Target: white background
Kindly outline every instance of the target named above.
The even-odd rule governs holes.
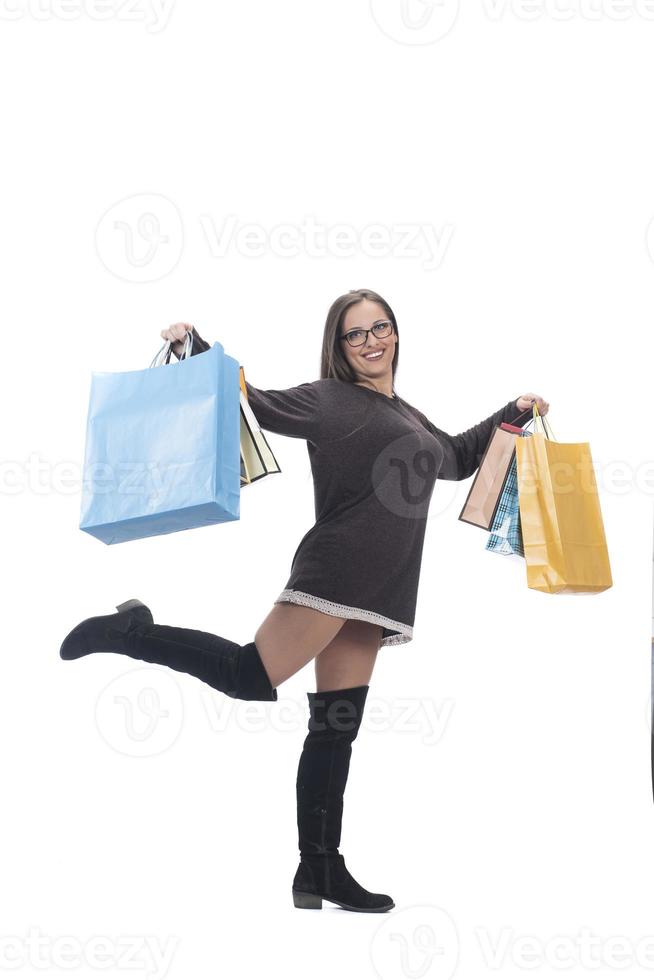
[[[3,641],[0,710],[4,784],[0,950],[8,975],[64,977],[251,978],[281,967],[286,977],[646,976],[654,964],[651,885],[654,836],[648,729],[654,463],[652,456],[651,358],[654,135],[651,124],[653,4],[627,0],[438,3],[390,2],[167,4],[1,0],[3,369],[2,394]],[[334,297],[360,286],[377,290],[393,305],[401,334],[397,391],[447,432],[460,432],[527,390],[545,396],[557,440],[591,443],[615,586],[598,596],[551,596],[528,590],[523,562],[485,551],[485,533],[456,519],[470,484],[438,483],[428,522],[413,643],[380,650],[346,792],[342,848],[350,869],[366,888],[392,894],[397,908],[383,916],[349,914],[327,904],[321,914],[293,909],[290,884],[296,867],[295,778],[314,678],[311,664],[281,687],[277,704],[250,706],[224,698],[193,678],[105,653],[67,664],[57,656],[63,635],[78,621],[135,595],[150,605],[157,620],[249,641],[286,581],[295,547],[314,519],[309,462],[303,441],[269,436],[284,472],[243,492],[240,522],[108,547],[78,529],[80,474],[91,371],[141,370],[160,348],[159,330],[182,318],[239,360],[256,387],[281,388],[317,378],[324,319]]]

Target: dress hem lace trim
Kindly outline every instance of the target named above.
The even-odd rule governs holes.
[[[413,628],[406,624],[393,620],[378,613],[330,601],[301,591],[290,589],[284,589],[273,603],[289,602],[314,608],[329,615],[372,622],[399,631],[392,635],[384,636],[381,641],[380,647],[407,643],[412,640]]]

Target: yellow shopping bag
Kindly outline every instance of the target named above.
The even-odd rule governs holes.
[[[604,591],[612,586],[612,577],[589,443],[561,443],[545,435],[545,420],[534,403],[534,431],[527,437],[518,437],[515,444],[517,468],[519,508],[526,564],[528,587],[548,593],[591,593]],[[543,428],[542,432],[536,430],[538,421]]]

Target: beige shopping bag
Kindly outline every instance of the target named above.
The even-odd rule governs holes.
[[[489,531],[493,522],[514,452],[516,440],[522,429],[509,423],[501,423],[494,430],[483,455],[458,519]]]

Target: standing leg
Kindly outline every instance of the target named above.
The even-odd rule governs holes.
[[[309,733],[305,739],[299,762],[296,785],[299,861],[292,887],[294,905],[299,908],[320,909],[324,898],[347,910],[363,912],[383,912],[395,907],[390,895],[368,892],[351,876],[339,851],[344,793],[349,772],[352,744],[358,733],[369,688],[368,684],[381,639],[381,627],[350,619],[316,659],[317,692],[308,692],[309,708]],[[327,690],[325,683],[336,685]]]
[[[378,625],[356,620],[348,620],[335,636],[315,658],[316,687],[318,691],[357,686],[369,684],[381,642],[382,627]]]

